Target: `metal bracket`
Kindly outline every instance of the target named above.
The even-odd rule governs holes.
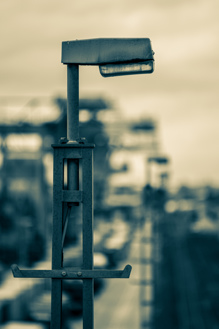
[[[84,279],[107,278],[129,278],[132,268],[132,266],[127,264],[123,270],[100,270],[96,269],[92,270],[87,270],[79,269],[77,270],[73,268],[63,268],[59,270],[23,270],[19,269],[18,265],[15,264],[11,266],[11,267],[13,274],[14,277],[19,278],[42,278],[65,279],[78,279],[82,280]]]

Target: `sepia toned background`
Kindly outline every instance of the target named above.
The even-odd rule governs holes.
[[[219,285],[218,280],[219,234],[219,158],[218,145],[219,99],[218,95],[219,75],[219,22],[218,18],[219,0],[161,0],[147,1],[113,0],[109,1],[97,0],[64,1],[50,0],[0,0],[0,329],[49,329],[51,313],[51,282],[46,279],[35,280],[14,278],[10,267],[15,262],[20,268],[51,269],[53,210],[53,150],[50,146],[66,135],[67,91],[67,69],[61,62],[62,41],[81,39],[104,38],[150,38],[155,55],[155,69],[153,74],[104,78],[100,75],[98,67],[80,67],[80,136],[95,144],[94,155],[93,206],[94,268],[107,270],[114,269],[123,269],[126,264],[131,264],[133,269],[129,280],[107,280],[99,279],[94,282],[94,309],[95,329],[119,328],[160,329],[219,329]],[[62,202],[63,217],[59,220],[68,224],[63,242],[63,267],[82,267],[82,213],[83,205],[77,206]],[[82,280],[63,280],[63,329],[81,329],[83,323]],[[64,175],[61,189],[67,189],[68,164],[65,158],[61,164]]]
[[[155,55],[155,72],[151,75],[103,79],[96,68],[81,68],[80,79],[80,95],[99,94],[110,97],[125,116],[139,118],[150,115],[159,120],[161,139],[163,148],[171,157],[171,184],[176,187],[183,183],[191,185],[204,184],[219,184],[217,141],[219,133],[218,124],[218,113],[219,53],[218,34],[219,30],[218,13],[219,5],[216,0],[204,1],[140,1],[50,1],[1,1],[0,6],[1,41],[0,48],[0,95],[5,97],[18,95],[43,96],[66,95],[66,69],[61,63],[61,42],[67,40],[106,37],[150,37]]]

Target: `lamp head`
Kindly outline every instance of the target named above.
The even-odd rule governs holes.
[[[66,41],[62,43],[62,63],[66,64],[87,65],[98,65],[100,70],[101,75],[105,77],[123,75],[138,74],[153,73],[153,51],[152,51],[150,39],[146,38],[120,38],[116,39],[112,38],[101,38],[99,39],[90,39],[84,40]]]

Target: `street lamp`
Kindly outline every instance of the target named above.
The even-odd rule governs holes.
[[[150,39],[146,38],[121,38],[117,39],[113,38],[101,38],[99,39],[94,39],[67,41],[62,43],[62,63],[67,65],[67,135],[68,143],[74,143],[80,140],[79,135],[79,65],[86,65],[99,66],[99,70],[102,76],[107,77],[114,76],[138,74],[147,74],[153,72],[153,54]],[[84,329],[89,328],[93,328],[93,284],[92,280],[85,280],[83,283],[83,315],[84,313],[83,325]],[[83,265],[84,269],[93,270],[92,239],[92,224],[87,225],[83,222]],[[69,175],[69,185],[72,189],[79,190],[79,165],[78,160],[68,159],[68,170],[72,172]],[[61,265],[60,260],[55,259],[54,265]],[[52,296],[56,296],[56,288],[54,288]]]
[[[92,153],[94,145],[88,143],[83,139],[79,138],[79,65],[94,65],[99,66],[100,72],[103,76],[108,76],[153,73],[153,52],[151,48],[150,40],[146,38],[134,39],[99,39],[66,41],[62,43],[62,63],[67,65],[67,138],[62,138],[58,144],[52,145],[54,150],[53,189],[53,227],[52,250],[52,270],[20,270],[17,265],[12,266],[12,270],[15,277],[33,277],[52,278],[51,321],[51,329],[61,329],[62,293],[62,280],[65,279],[83,280],[83,329],[93,329],[93,286],[95,278],[128,278],[131,271],[131,266],[127,265],[122,271],[97,270],[93,269],[93,226],[92,187]],[[82,202],[83,216],[82,214],[83,223],[82,227],[83,235],[83,266],[79,271],[74,268],[63,268],[63,249],[66,230],[72,207],[78,206]],[[79,175],[79,160],[81,161],[82,173]],[[67,170],[64,170],[64,166],[67,162]],[[63,183],[67,180],[67,186]],[[79,183],[79,176],[82,177]]]
[[[140,74],[148,74],[153,73],[154,53],[151,47],[151,43],[149,38],[101,38],[99,39],[91,39],[68,41],[62,42],[62,63],[67,65],[67,74],[68,78],[67,87],[67,114],[68,118],[67,125],[67,138],[70,140],[77,140],[79,137],[79,130],[78,126],[79,120],[78,106],[79,102],[79,76],[78,69],[79,65],[84,65],[99,66],[100,74],[105,77],[114,76]]]
[[[169,160],[168,157],[164,156],[151,156],[153,157],[149,157],[148,160],[149,163],[153,162],[161,165],[164,164],[168,164]]]
[[[170,160],[167,156],[163,155],[158,155],[156,156],[152,156],[148,157],[147,162],[148,167],[147,178],[147,183],[150,184],[151,184],[151,167],[150,165],[154,163],[158,165],[160,168],[160,169],[165,166],[165,167],[169,164]],[[161,175],[161,185],[165,177],[163,177],[163,179]]]
[[[95,39],[68,41],[62,42],[62,63],[67,65],[67,135],[68,143],[75,143],[79,138],[79,65],[86,65],[99,66],[99,71],[103,77],[138,74],[147,74],[153,72],[153,54],[150,39],[146,38],[132,38],[124,39],[102,38],[100,39]],[[85,280],[83,283],[83,315],[84,313],[83,325],[84,329],[89,328],[93,328],[93,284],[92,280]],[[92,241],[92,225],[83,224],[83,265],[84,269],[93,270]],[[73,187],[77,190],[79,185],[78,178],[74,181],[71,181],[71,177],[79,177],[78,160],[70,160],[67,162],[71,171],[69,186]],[[55,288],[54,295],[56,295]]]

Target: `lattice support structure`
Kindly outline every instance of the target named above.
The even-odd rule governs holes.
[[[54,165],[53,218],[52,270],[62,268],[62,250],[66,223],[64,223],[64,218],[61,222],[59,218],[63,218],[64,210],[65,205],[72,207],[76,204],[82,202],[83,204],[83,212],[82,216],[83,222],[83,269],[89,270],[93,270],[93,225],[92,192],[93,179],[92,170],[92,153],[94,145],[89,144],[67,143],[65,144],[53,145],[54,153]],[[83,312],[86,312],[86,319],[89,319],[89,323],[93,323],[93,279],[90,278],[83,281]],[[60,305],[61,301],[61,280],[52,279],[52,328],[58,329],[56,318],[57,318],[57,312],[61,314],[61,309]],[[79,160],[82,161],[82,191],[70,188],[79,188]],[[67,189],[64,189],[64,164],[65,160],[67,164]],[[90,306],[88,310],[86,305]],[[53,319],[55,319],[55,323],[53,323]]]
[[[129,278],[131,271],[131,266],[127,265],[123,270],[98,270],[93,268],[93,198],[92,194],[93,186],[92,164],[93,160],[93,149],[94,145],[85,143],[68,142],[63,144],[57,144],[52,146],[54,151],[54,174],[53,197],[53,220],[52,255],[52,270],[32,270],[30,269],[22,270],[16,265],[12,265],[12,269],[14,277],[25,278],[49,278],[52,280],[51,317],[51,329],[61,329],[62,323],[62,279],[83,280],[83,329],[91,329],[95,326],[93,317],[94,311],[93,307],[94,301],[94,278]],[[83,256],[83,265],[81,269],[71,267],[63,268],[63,247],[68,221],[64,215],[66,208],[72,208],[80,203],[82,204]],[[79,167],[82,168],[82,173],[79,173]],[[64,168],[67,163],[67,173]],[[79,175],[82,179],[79,183]],[[81,160],[81,166],[78,165]],[[67,177],[67,185],[65,183]]]

